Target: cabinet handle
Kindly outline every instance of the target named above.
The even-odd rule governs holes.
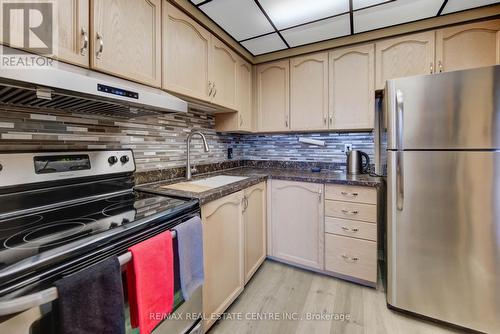
[[[89,38],[88,39],[88,34],[85,28],[82,27],[81,31],[81,35],[83,40],[83,45],[81,49],[80,48],[80,53],[83,57],[84,56],[87,54]]]
[[[345,262],[352,263],[356,262],[360,259],[357,257],[351,257],[344,254],[341,255]]]
[[[97,59],[101,59],[104,45],[103,40],[103,36],[101,34],[97,33],[97,40],[99,43],[99,48],[96,54],[96,57]]]
[[[333,119],[332,115],[329,116],[329,121],[330,125],[332,125]]]
[[[242,199],[242,202],[243,208],[242,212],[245,212],[247,210],[248,206],[248,199],[245,195]]]
[[[320,188],[318,192],[318,199],[320,203],[322,199],[322,188]]]
[[[430,74],[433,74],[434,72],[434,67],[432,61],[430,64]]]
[[[352,192],[354,193],[350,193],[348,192],[343,191],[340,193],[344,196],[351,197],[357,197],[358,195],[358,193]]]
[[[357,210],[351,211],[343,209],[340,211],[345,214],[355,215],[359,213]]]
[[[327,125],[327,117],[325,114],[324,119],[324,125]]]
[[[285,127],[289,128],[287,127],[289,126],[288,119],[288,115],[285,115]]]
[[[213,84],[210,80],[208,83],[208,95],[211,96],[213,92]]]
[[[240,121],[240,126],[244,125],[243,124],[243,119],[241,114],[239,115]]]
[[[439,69],[439,73],[442,73],[443,71],[443,66],[442,61],[439,61],[438,64]]]
[[[213,85],[214,90],[213,92],[213,96],[215,99],[217,92],[217,90],[215,82]]]
[[[355,233],[359,231],[359,229],[357,228],[353,228],[351,229],[345,226],[340,227],[343,228],[341,229],[347,232],[348,231]]]

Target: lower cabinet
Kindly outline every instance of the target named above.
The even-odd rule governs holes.
[[[203,312],[205,317],[204,324],[205,331],[209,329],[216,320],[216,315],[224,312],[243,290],[244,282],[244,257],[243,206],[243,190],[203,205],[201,209],[203,226],[205,282],[203,289]]]
[[[245,241],[244,262],[244,282],[247,283],[260,266],[265,259],[266,255],[266,183],[262,182],[244,190],[244,237]]]
[[[204,330],[207,331],[214,323],[219,315],[225,311],[244,289],[244,284],[247,283],[265,259],[266,255],[266,182],[263,182],[203,205],[201,211],[203,226],[205,281],[203,289],[203,296]]]
[[[323,184],[275,180],[270,180],[270,197],[268,213],[269,217],[269,253],[274,258],[298,265],[320,270],[324,269],[324,230],[323,213],[324,209],[323,192]]]

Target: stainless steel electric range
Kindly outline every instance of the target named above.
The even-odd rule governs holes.
[[[57,291],[53,286],[55,281],[65,276],[90,266],[111,256],[118,256],[121,263],[127,263],[127,249],[132,245],[168,230],[199,213],[199,204],[197,200],[184,199],[161,196],[135,191],[133,175],[135,168],[133,153],[129,150],[103,151],[12,153],[0,154],[0,332],[33,333],[54,333],[54,321],[52,309],[57,298]],[[200,325],[195,321],[166,321],[157,328],[158,333],[179,333],[190,332]],[[201,289],[188,301],[176,300],[176,312],[201,313]],[[175,248],[175,289],[179,292],[178,254]]]

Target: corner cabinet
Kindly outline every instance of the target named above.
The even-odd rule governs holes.
[[[157,87],[161,87],[161,0],[91,0],[92,25],[91,23],[91,68],[130,80]]]
[[[209,56],[211,45],[211,34],[197,23],[167,1],[165,1],[163,7],[163,83],[162,85],[164,89],[187,96],[208,102],[210,100],[208,83],[209,81]]]
[[[494,21],[481,22],[464,25],[437,30],[436,35],[436,57],[437,71],[441,72],[495,65],[500,63],[500,20],[492,20]]]
[[[314,269],[323,270],[324,266],[324,215],[323,184],[308,183],[291,181],[271,180],[269,189],[268,216],[268,243],[269,255],[276,259]]]
[[[245,247],[244,256],[244,282],[247,283],[260,266],[265,259],[266,255],[266,222],[267,218],[266,213],[266,182],[262,182],[244,190],[244,216],[243,214]]]
[[[201,207],[203,231],[203,240],[205,279],[203,290],[203,312],[205,316],[204,325],[205,331],[212,326],[216,319],[213,315],[219,314],[225,311],[230,304],[234,301],[243,290],[244,284],[244,267],[243,210],[243,190],[206,204]]]
[[[258,126],[258,131],[262,132],[271,131],[285,131],[289,130],[289,98],[290,94],[289,89],[290,84],[289,79],[289,75],[290,69],[289,64],[289,60],[284,60],[265,64],[257,66],[256,71],[256,95]]]
[[[290,126],[291,130],[319,130],[328,128],[328,53],[324,52],[300,57],[291,58],[290,63]]]
[[[434,73],[435,35],[435,31],[430,31],[386,40],[376,43],[375,46],[376,72],[375,76],[376,80],[376,89],[384,89],[386,81],[390,79],[409,76]]]
[[[374,118],[375,82],[374,78],[375,56],[375,48],[373,44],[349,48],[341,49],[330,52],[329,56],[330,78],[330,108],[329,125],[330,129],[341,130],[350,130],[373,129],[374,125]]]

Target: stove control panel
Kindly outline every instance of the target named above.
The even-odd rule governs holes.
[[[12,186],[25,184],[54,181],[68,179],[89,177],[120,173],[131,173],[135,171],[135,164],[132,150],[111,150],[109,151],[80,151],[25,153],[12,153],[0,154],[0,187]]]

